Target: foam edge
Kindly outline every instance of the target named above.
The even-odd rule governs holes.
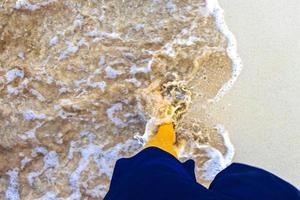
[[[227,45],[226,51],[228,55],[232,62],[232,72],[231,79],[224,84],[217,94],[213,99],[209,100],[209,102],[218,102],[224,95],[233,85],[234,83],[237,79],[242,69],[242,62],[237,52],[237,44],[236,39],[232,32],[229,29],[226,23],[225,24],[224,12],[222,8],[220,6],[218,1],[216,0],[206,0],[206,8],[210,15],[211,15],[215,18],[215,22],[219,31],[226,37],[228,42]]]

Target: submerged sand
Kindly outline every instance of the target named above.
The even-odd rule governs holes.
[[[227,51],[235,45],[229,42],[230,38],[218,14],[219,10],[202,0],[134,1],[94,1],[18,0],[2,2],[0,9],[0,137],[0,198],[17,199],[57,198],[82,199],[102,198],[107,190],[115,161],[119,158],[133,155],[139,151],[149,135],[155,131],[157,124],[167,120],[176,120],[177,144],[185,144],[180,150],[180,160],[191,158],[196,159],[198,182],[207,183],[221,170],[229,164],[233,156],[233,148],[224,127],[214,120],[207,111],[207,107],[213,106],[212,102],[220,97],[224,88],[228,88],[237,75],[232,51]]]

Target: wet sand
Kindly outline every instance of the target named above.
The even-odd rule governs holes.
[[[221,0],[220,3],[225,12],[225,19],[229,27],[236,37],[238,46],[238,51],[243,61],[243,70],[237,81],[233,87],[224,97],[214,112],[214,116],[222,123],[226,125],[233,143],[236,149],[235,162],[242,162],[265,168],[280,176],[300,188],[300,138],[299,134],[300,126],[300,107],[299,103],[300,91],[300,60],[299,56],[300,48],[299,38],[300,32],[300,18],[297,17],[300,5],[299,0],[292,0],[288,2],[281,0],[274,1],[268,0],[254,1],[235,0],[237,1]]]

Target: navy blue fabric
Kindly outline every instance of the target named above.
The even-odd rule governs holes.
[[[242,164],[235,163],[230,165],[216,176],[208,189],[196,182],[194,170],[195,164],[193,160],[188,160],[183,164],[170,154],[158,148],[153,147],[149,147],[140,152],[136,155],[130,158],[126,158],[119,159],[116,163],[109,191],[103,200],[300,200],[300,191],[290,184],[276,176],[264,170],[254,167]]]

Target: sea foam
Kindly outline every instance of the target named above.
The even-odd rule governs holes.
[[[218,101],[232,86],[237,79],[242,69],[242,62],[237,52],[237,43],[235,37],[231,31],[229,29],[226,23],[225,22],[223,9],[221,8],[218,1],[216,0],[206,0],[206,10],[210,15],[214,16],[216,24],[219,30],[227,39],[227,48],[226,50],[228,55],[232,61],[232,75],[230,80],[226,83],[223,86],[219,91],[212,101]]]

